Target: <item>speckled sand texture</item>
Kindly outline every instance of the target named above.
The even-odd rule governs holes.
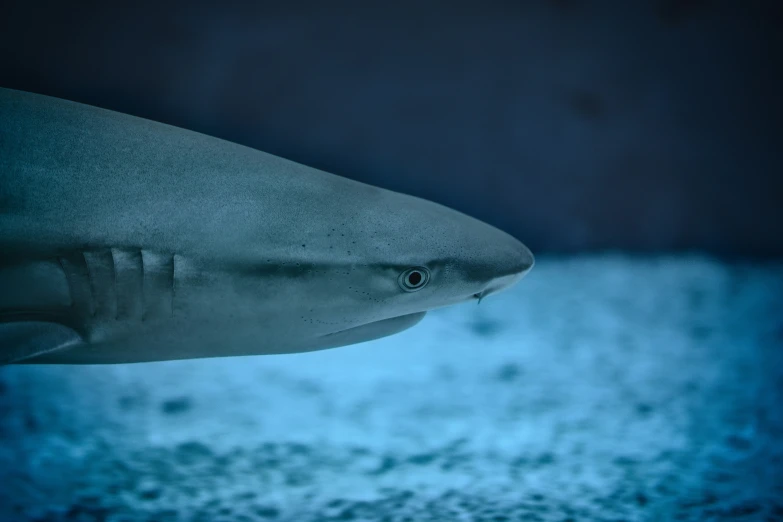
[[[0,367],[0,520],[289,521],[723,520],[783,520],[783,263],[728,264],[700,257],[631,258],[608,256],[564,259],[541,258],[532,273],[512,290],[473,304],[433,312],[413,330],[376,342],[309,354],[116,366]]]

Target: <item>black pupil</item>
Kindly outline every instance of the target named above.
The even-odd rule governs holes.
[[[422,280],[422,276],[420,272],[416,271],[413,272],[408,275],[408,283],[412,286],[416,286],[420,284]]]

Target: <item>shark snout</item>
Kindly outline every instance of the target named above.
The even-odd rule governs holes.
[[[507,266],[505,270],[507,275],[523,276],[533,267],[535,260],[532,251],[521,242],[511,237],[512,247],[508,249],[510,252],[507,256]]]
[[[532,269],[535,263],[534,257],[530,249],[520,242],[519,242],[518,267],[518,272],[523,276]]]
[[[494,260],[494,274],[484,285],[481,291],[473,295],[480,300],[492,294],[508,288],[516,283],[524,277],[532,268],[535,262],[532,252],[521,242],[510,236],[506,236],[506,243],[501,252],[496,253]]]
[[[510,278],[514,281],[516,281],[525,275],[534,265],[534,257],[530,249],[521,242],[512,236],[501,232],[503,241],[498,241],[498,247],[495,253],[496,273],[490,285],[497,286],[498,281],[506,281]]]

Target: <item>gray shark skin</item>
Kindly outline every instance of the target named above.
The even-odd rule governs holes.
[[[435,203],[356,182],[236,144],[175,127],[74,102],[0,88],[0,363],[100,364],[298,352],[336,347],[389,336],[417,324],[428,310],[482,297],[515,284],[533,265],[533,255],[521,242],[494,227]]]

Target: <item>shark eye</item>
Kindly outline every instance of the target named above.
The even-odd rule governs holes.
[[[428,269],[424,267],[414,267],[406,270],[400,274],[398,281],[402,289],[408,292],[416,291],[426,286],[430,278],[430,274]]]

